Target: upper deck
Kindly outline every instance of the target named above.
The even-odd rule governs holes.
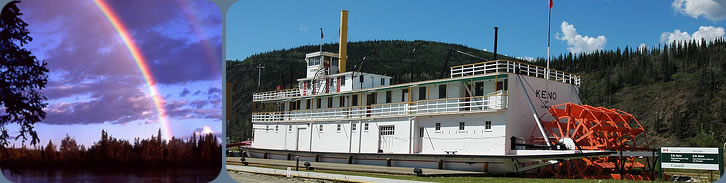
[[[504,60],[496,60],[490,61],[456,66],[450,67],[450,78],[456,78],[497,73],[511,73],[524,75],[534,77],[547,79],[546,68],[534,65],[519,62]],[[281,100],[300,97],[321,96],[338,93],[342,93],[347,91],[338,91],[332,90],[327,93],[322,93],[313,95],[309,95],[309,92],[304,89],[297,88],[297,89],[280,90],[276,91],[259,92],[253,94],[253,101],[255,102],[277,100]],[[550,69],[549,80],[551,80],[574,85],[579,87],[581,80],[579,76],[569,73],[552,69]],[[439,82],[439,80],[428,80],[430,81],[413,82],[381,87],[376,89],[381,89],[397,87],[404,87],[414,85],[424,84],[434,82]],[[349,92],[364,91],[370,89],[358,89],[360,90],[348,91]]]

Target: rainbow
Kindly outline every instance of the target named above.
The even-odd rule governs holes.
[[[149,87],[149,90],[154,104],[158,114],[161,127],[164,132],[164,138],[169,140],[173,135],[169,128],[168,118],[164,106],[164,100],[159,93],[154,80],[149,69],[149,66],[146,60],[141,53],[137,45],[129,34],[129,31],[119,19],[118,15],[112,10],[104,0],[93,0],[96,5],[110,22],[114,28],[119,34],[123,42],[129,51]]]

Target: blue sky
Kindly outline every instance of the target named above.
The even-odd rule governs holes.
[[[27,47],[38,59],[48,63],[48,83],[42,91],[47,98],[46,118],[35,125],[41,141],[39,145],[46,145],[50,139],[57,145],[66,134],[87,147],[101,138],[101,130],[107,130],[111,136],[121,139],[132,140],[137,137],[149,138],[162,128],[159,120],[159,114],[154,105],[149,87],[129,51],[112,25],[93,1],[62,0],[58,1],[23,1],[17,5],[23,14],[21,18],[26,22],[33,40]],[[128,30],[131,37],[137,44],[142,55],[147,61],[150,72],[164,101],[163,106],[168,116],[170,135],[185,139],[195,132],[201,132],[206,127],[210,128],[218,137],[222,136],[221,76],[222,16],[217,5],[205,0],[147,1],[140,0],[126,1],[109,1],[108,4]],[[12,124],[6,126],[11,137],[18,135],[18,125]],[[22,141],[14,141],[13,146],[22,146]],[[162,134],[168,138],[162,129]]]
[[[324,43],[336,43],[341,9],[349,10],[349,41],[380,40],[428,40],[461,44],[475,48],[493,51],[493,26],[500,26],[498,52],[517,57],[546,57],[548,0],[476,1],[377,1],[317,1],[241,1],[232,5],[227,16],[227,60],[241,60],[253,54],[279,49],[292,48],[303,45],[319,43],[319,28],[324,28]],[[625,47],[654,46],[673,40],[690,39],[703,26],[703,30],[694,37],[711,39],[723,36],[724,19],[726,19],[726,0],[663,0],[657,1],[635,0],[595,0],[587,1],[565,0],[554,0],[551,25],[551,52],[553,56],[570,52],[587,52],[600,49],[608,50]],[[562,29],[563,22],[567,22],[566,29]]]

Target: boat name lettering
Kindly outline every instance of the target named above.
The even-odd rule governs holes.
[[[549,99],[556,100],[557,96],[556,92],[550,92],[543,90],[535,90],[536,97],[544,99]]]

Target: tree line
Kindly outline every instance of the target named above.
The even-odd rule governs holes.
[[[129,167],[133,168],[187,166],[192,165],[196,167],[207,167],[215,170],[221,168],[221,145],[214,134],[193,134],[186,140],[173,137],[169,141],[161,139],[161,131],[147,139],[136,138],[132,141],[115,138],[102,129],[101,139],[89,147],[78,145],[75,139],[67,135],[60,143],[49,140],[45,146],[35,146],[31,148],[24,146],[17,148],[6,148],[0,157],[0,165],[4,168],[66,168],[88,168],[99,167],[110,168]]]

